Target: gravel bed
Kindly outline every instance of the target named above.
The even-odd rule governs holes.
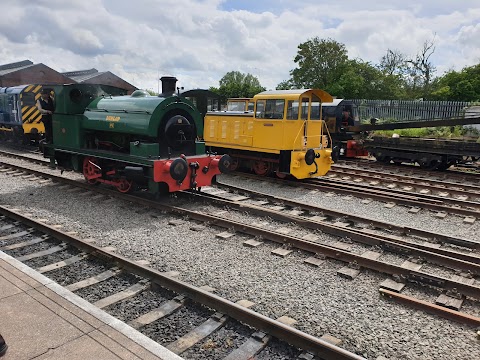
[[[318,191],[313,191],[299,187],[295,188],[275,185],[275,186],[265,181],[246,181],[239,176],[225,175],[221,175],[218,180],[223,183],[246,188],[252,190],[286,198],[293,200],[326,208],[331,210],[340,211],[346,214],[354,214],[359,216],[363,216],[380,221],[390,222],[397,225],[417,228],[425,230],[454,236],[470,238],[480,242],[480,220],[472,224],[463,223],[463,217],[452,215],[440,220],[434,216],[435,213],[425,209],[416,214],[408,212],[410,208],[398,205],[390,209],[385,208],[383,202],[373,201],[368,204],[362,204],[362,198],[351,197],[347,197],[343,195],[328,194]]]
[[[468,298],[466,298],[462,306],[461,311],[472,315],[478,317],[480,316],[480,310],[479,312],[480,305],[480,301],[474,299]]]
[[[79,261],[71,265],[56,269],[43,274],[52,279],[58,283],[63,286],[77,282],[88,278],[101,273],[108,270],[109,266],[102,261],[95,258],[91,258],[87,260],[86,259]]]
[[[141,328],[140,331],[147,336],[165,346],[181,337],[208,319],[214,312],[211,310],[195,304],[186,304],[186,305],[167,317],[158,320]]]
[[[115,293],[122,291],[127,288],[138,282],[140,279],[139,277],[132,274],[126,274],[122,273],[118,275],[94,285],[75,291],[77,295],[92,303],[109,296]]]
[[[53,247],[57,246],[61,243],[56,243],[50,242],[44,241],[46,242],[42,242],[28,246],[23,247],[15,249],[4,251],[8,254],[13,257],[18,257],[49,249]],[[18,238],[16,242],[22,242],[27,240],[21,239],[20,241]]]
[[[230,319],[228,319],[224,326],[205,339],[182,354],[185,359],[193,360],[208,359],[222,359],[245,342],[255,330]]]
[[[15,238],[0,240],[0,247],[6,246],[25,241],[31,240],[38,237],[38,236],[33,235],[31,234],[27,234],[29,235],[25,235],[20,238]],[[0,234],[0,238],[3,236],[7,236],[7,235],[24,231],[24,229],[17,229],[14,231],[12,231],[8,233],[7,232],[3,233]]]
[[[133,260],[145,259],[150,261],[151,266],[166,271],[175,270],[180,272],[180,278],[197,286],[209,285],[217,289],[216,293],[233,301],[247,299],[257,303],[252,309],[273,318],[286,315],[297,319],[297,328],[316,336],[327,333],[342,340],[343,348],[374,359],[380,355],[393,359],[480,359],[480,350],[474,329],[409,308],[378,296],[378,286],[387,277],[381,274],[365,270],[353,281],[338,277],[335,272],[345,264],[327,259],[319,268],[302,263],[307,254],[296,250],[284,258],[270,255],[273,246],[268,243],[254,249],[243,246],[242,240],[249,237],[236,235],[228,240],[217,238],[216,234],[226,230],[208,226],[202,231],[191,231],[192,223],[187,221],[177,226],[167,225],[172,216],[157,211],[134,213],[141,208],[117,200],[107,203],[59,190],[53,185],[45,185],[10,177],[0,172],[0,195],[3,204],[14,205],[52,223],[62,224],[69,231],[77,231],[79,236],[95,238],[100,246],[113,245],[119,253]],[[340,196],[327,197],[320,193],[315,195],[301,189],[291,189],[291,194],[283,187],[272,187],[259,182],[243,182],[237,180],[239,186],[250,186],[256,190],[274,192],[281,196],[343,210],[384,220],[388,219],[398,224],[478,239],[479,229],[478,222],[472,225],[463,223],[461,218],[449,216],[445,219],[438,219],[423,211],[415,215],[408,213],[408,209],[398,206],[387,210],[376,201],[365,206],[358,198],[346,201]],[[472,303],[471,313],[479,313],[478,303]],[[172,329],[168,329],[172,338],[181,335]],[[381,259],[390,255],[384,254]]]
[[[378,260],[391,264],[399,266],[405,261],[409,259],[409,256],[396,254],[390,252],[382,251],[382,255],[380,256]],[[377,252],[379,251],[377,250],[373,250]]]
[[[300,238],[308,234],[316,234],[319,238],[316,242],[323,245],[328,245],[332,246],[339,242],[348,245],[350,253],[360,255],[367,251],[378,251],[380,247],[363,244],[353,241],[348,238],[329,235],[324,233],[320,230],[311,230],[303,228],[294,223],[286,223],[273,220],[269,218],[260,218],[260,221],[264,223],[263,228],[273,231],[280,228],[291,229],[289,235]],[[244,212],[231,210],[226,213],[220,215],[223,217],[248,224],[259,223],[259,218]],[[435,264],[429,264],[425,263],[422,267],[422,271],[433,274],[449,278],[455,275],[455,271]],[[380,251],[388,255],[382,257],[382,261],[391,263],[392,262],[396,265],[400,265],[409,258],[398,254],[385,251]],[[221,208],[210,205],[202,208],[202,211],[213,214],[221,210]],[[181,205],[187,208],[195,209],[196,204],[190,202],[186,204]],[[419,243],[424,241],[417,240]]]
[[[296,359],[302,352],[295,348],[277,339],[272,339],[266,348],[257,355],[255,356],[255,360],[283,360]]]
[[[166,289],[160,289],[157,291],[152,291],[150,290],[144,291],[133,297],[112,305],[104,309],[107,312],[121,320],[127,322],[137,318],[160,306],[165,302],[176,296],[176,294]]]
[[[78,250],[72,247],[67,247],[66,250],[61,251],[57,253],[52,254],[29,260],[25,261],[25,264],[35,269],[41,267],[61,261],[69,258],[78,254],[79,252]]]

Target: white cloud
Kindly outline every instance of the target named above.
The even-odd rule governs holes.
[[[480,4],[474,0],[456,1],[392,1],[346,1],[319,5],[318,1],[306,0],[301,3],[281,1],[247,1],[242,9],[228,11],[230,1],[212,0],[139,0],[135,1],[113,0],[95,0],[87,2],[82,0],[39,0],[26,9],[23,1],[11,0],[0,25],[0,55],[3,63],[26,59],[43,63],[61,72],[94,67],[101,71],[110,71],[139,87],[157,89],[159,76],[166,74],[174,75],[180,80],[178,85],[187,88],[218,86],[218,81],[227,71],[236,70],[253,73],[266,88],[273,88],[281,81],[289,78],[289,71],[295,67],[293,60],[299,44],[312,37],[331,38],[346,45],[350,55],[376,64],[388,49],[395,49],[412,56],[421,49],[424,42],[435,38],[436,49],[431,58],[441,75],[443,71],[476,64],[480,62]]]

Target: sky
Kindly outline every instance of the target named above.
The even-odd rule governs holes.
[[[37,63],[42,63],[60,72],[95,68],[100,71],[110,71],[139,88],[158,91],[160,76],[173,75],[179,80],[177,85],[186,89],[218,87],[220,79],[229,71],[238,71],[256,76],[264,88],[274,89],[279,82],[289,79],[290,71],[296,67],[294,60],[300,44],[314,37],[334,40],[345,45],[350,59],[358,58],[376,65],[390,48],[413,58],[422,48],[425,41],[434,41],[435,50],[430,59],[437,69],[436,76],[440,76],[448,70],[457,70],[480,63],[480,0],[432,0],[336,1],[304,0],[300,2],[280,0],[76,0],[9,0],[0,22],[0,65],[27,59]]]

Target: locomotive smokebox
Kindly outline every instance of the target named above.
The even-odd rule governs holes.
[[[162,83],[162,93],[159,95],[162,97],[170,96],[174,94],[176,89],[176,86],[177,78],[173,76],[164,76],[160,78],[160,79]]]

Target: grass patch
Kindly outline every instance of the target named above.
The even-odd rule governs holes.
[[[473,140],[478,139],[480,134],[479,130],[470,126],[443,126],[445,127],[422,128],[403,129],[393,130],[376,130],[371,133],[376,136],[392,137],[393,134],[397,134],[403,137],[416,137],[439,138],[467,138]]]

